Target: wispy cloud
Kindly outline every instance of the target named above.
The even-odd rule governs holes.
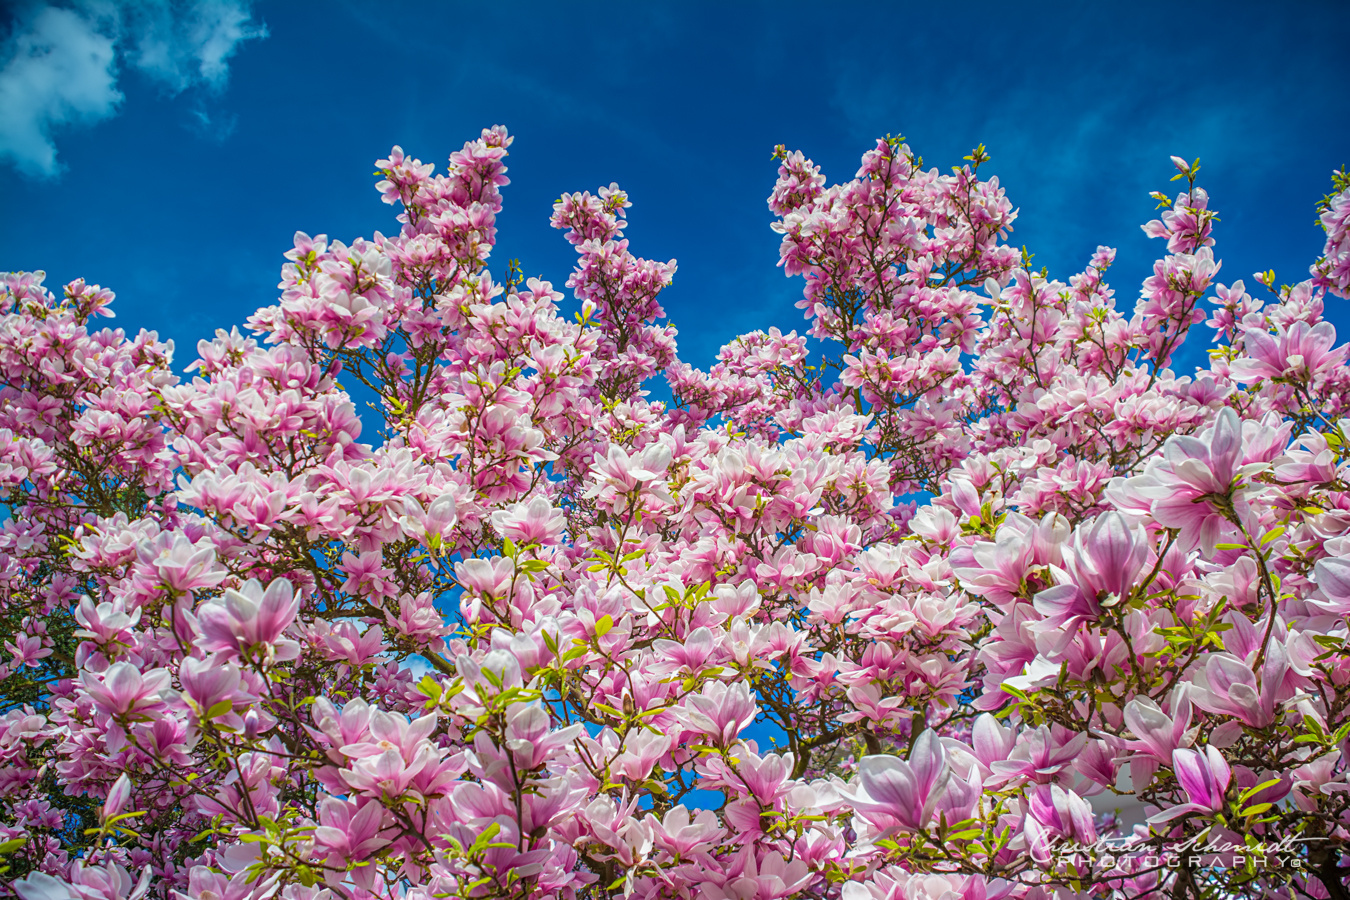
[[[159,81],[175,94],[195,86],[203,86],[216,91],[223,89],[228,77],[228,61],[243,41],[267,36],[265,26],[253,21],[249,4],[238,0],[199,0],[175,3],[142,1],[120,4],[123,26],[129,38],[128,61],[137,68]]]
[[[32,177],[53,177],[61,171],[54,137],[62,130],[91,125],[115,115],[123,97],[116,84],[124,67],[137,69],[173,96],[195,88],[213,96],[222,92],[228,81],[229,61],[244,41],[266,37],[266,27],[253,19],[250,0],[80,0],[71,6],[39,4],[22,11],[0,50],[0,157]],[[208,116],[200,102],[194,110],[198,125],[220,140],[225,136],[216,125],[229,117]]]
[[[238,125],[238,116],[233,113],[211,112],[205,103],[197,103],[190,111],[190,118],[187,123],[190,130],[199,137],[217,143],[222,143],[232,135]]]

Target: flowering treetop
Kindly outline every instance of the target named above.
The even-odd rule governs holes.
[[[1256,294],[1219,277],[1209,200],[1191,163],[1174,159],[1183,188],[1144,230],[1167,244],[1131,310],[1104,280],[1116,252],[1102,246],[1081,273],[1056,282],[1005,242],[1017,215],[978,149],[950,174],[926,168],[900,139],[878,140],[851,181],[833,186],[803,154],[784,151],[770,203],[786,275],[802,278],[805,334],[755,331],[728,344],[707,372],[682,361],[659,300],[676,266],[634,256],[624,235],[629,198],[616,186],[560,198],[551,221],[577,250],[572,319],[552,283],[489,271],[510,137],[494,127],[453,155],[444,176],[395,148],[379,165],[383,198],[400,209],[398,234],[347,243],[297,233],[274,305],[199,346],[188,379],[174,375],[172,345],[95,326],[113,294],[78,280],[55,297],[36,272],[8,275],[0,286],[0,485],[9,514],[0,533],[0,615],[5,627],[0,755],[0,890],[31,900],[611,897],[858,900],[1350,896],[1350,475],[1350,368],[1322,304],[1350,292],[1350,185],[1341,178],[1319,212],[1327,246],[1305,282]],[[1186,375],[1173,369],[1187,340],[1209,344],[1207,365]],[[1167,848],[1223,837],[1229,849],[1166,861]],[[1122,850],[1110,864],[1072,851],[1110,837]],[[1233,850],[1283,839],[1295,849],[1264,861]],[[359,387],[376,409],[363,420],[347,390]],[[1138,826],[1111,813],[1133,803],[1147,810]],[[645,387],[663,377],[672,401],[654,402]]]

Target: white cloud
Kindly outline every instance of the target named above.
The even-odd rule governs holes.
[[[27,174],[52,176],[57,172],[56,149],[52,140],[52,129],[65,125],[92,124],[113,114],[122,97],[115,84],[113,39],[97,31],[92,22],[71,10],[45,7],[28,21],[26,29],[19,30],[0,73],[0,157],[6,157]]]
[[[266,27],[253,20],[249,0],[75,0],[74,8],[40,5],[22,13],[0,52],[0,159],[9,161],[27,175],[52,177],[60,171],[53,134],[64,128],[87,126],[114,115],[122,98],[116,84],[122,64],[136,69],[175,95],[196,87],[218,95],[228,82],[228,62],[244,41],[267,37]],[[204,115],[199,104],[193,112],[200,120]],[[213,136],[222,140],[228,129]]]

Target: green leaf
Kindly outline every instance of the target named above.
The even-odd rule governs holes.
[[[148,811],[134,811],[132,812],[122,813],[109,818],[105,824],[110,825],[114,824],[120,821],[141,816],[146,815]]]
[[[425,695],[434,701],[438,701],[443,692],[442,687],[438,680],[428,673],[422,678],[418,684],[418,689]]]
[[[1310,715],[1305,714],[1303,718],[1305,726],[1309,732],[1318,738],[1324,740],[1326,736],[1323,728],[1320,722]]]
[[[204,714],[203,718],[209,720],[233,711],[233,701],[230,699],[225,699],[216,703]]]
[[[1244,802],[1251,797],[1263,790],[1281,783],[1281,779],[1275,778],[1246,789],[1239,794],[1239,802]]]
[[[500,824],[496,822],[492,822],[486,828],[475,840],[469,851],[470,855],[479,855],[484,852],[492,841],[501,830]]]

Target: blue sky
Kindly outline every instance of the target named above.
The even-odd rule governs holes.
[[[546,222],[558,194],[618,182],[632,197],[629,234],[636,254],[680,262],[665,306],[681,333],[681,356],[702,368],[733,335],[756,327],[800,328],[799,281],[783,278],[765,201],[775,180],[774,144],[802,149],[835,181],[853,176],[860,155],[878,135],[902,133],[929,164],[947,168],[982,141],[1021,215],[1013,238],[1060,278],[1079,270],[1099,242],[1120,248],[1112,282],[1127,305],[1162,247],[1137,227],[1154,215],[1150,189],[1172,189],[1169,154],[1202,158],[1201,179],[1222,219],[1216,232],[1225,282],[1271,267],[1283,282],[1301,281],[1322,244],[1312,207],[1328,188],[1330,170],[1350,160],[1350,56],[1344,49],[1350,4],[1105,4],[721,3],[252,3],[241,0],[83,0],[77,3],[7,5],[0,25],[0,270],[45,269],[53,286],[80,275],[116,291],[119,326],[155,328],[178,343],[178,367],[193,361],[196,341],[274,301],[281,257],[296,229],[347,240],[397,228],[374,189],[373,162],[395,144],[437,166],[484,126],[504,123],[516,136],[493,270],[502,275],[510,258],[561,287],[572,267],[573,251]],[[1338,306],[1330,315],[1345,334],[1350,317]]]

